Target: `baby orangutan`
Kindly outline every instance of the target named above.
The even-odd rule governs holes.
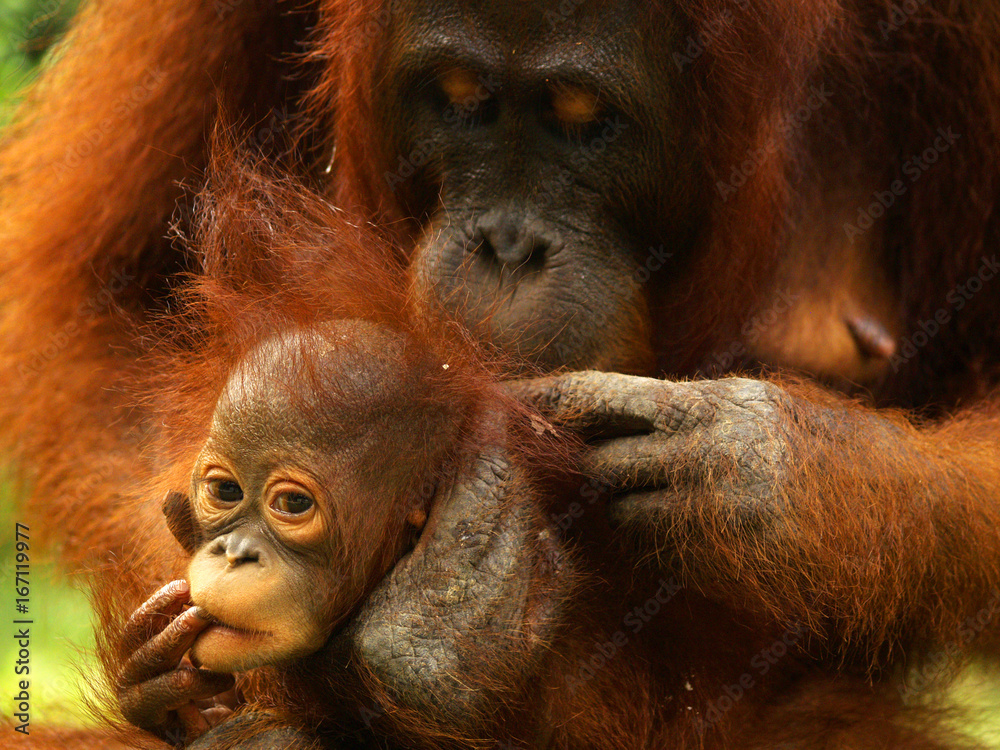
[[[97,646],[120,723],[197,750],[259,747],[308,748],[360,732],[380,747],[391,737],[406,746],[533,735],[538,691],[554,692],[538,683],[575,599],[577,569],[550,516],[568,492],[578,448],[517,399],[506,380],[521,369],[501,354],[472,344],[465,329],[444,316],[422,312],[403,278],[403,257],[363,226],[347,222],[325,199],[238,163],[226,163],[212,175],[211,186],[200,197],[190,248],[196,271],[179,293],[167,334],[134,384],[138,399],[155,392],[148,428],[140,436],[147,459],[118,507],[143,529],[144,540],[111,561],[94,600],[107,626]],[[144,499],[189,486],[187,494],[170,492],[163,509],[171,532],[192,558],[182,561],[158,510]],[[135,732],[129,740],[140,747],[150,739]]]
[[[189,652],[193,664],[215,672],[240,672],[266,665],[284,665],[318,650],[411,545],[427,517],[429,501],[460,421],[434,394],[436,380],[448,367],[387,326],[351,319],[266,340],[235,368],[217,401],[208,438],[196,461],[188,497],[172,493],[163,506],[171,531],[192,556],[188,572],[191,601],[211,624],[200,634]]]

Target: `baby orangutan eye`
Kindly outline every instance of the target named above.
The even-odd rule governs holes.
[[[280,513],[291,514],[295,515],[304,513],[311,509],[314,503],[313,499],[306,495],[299,493],[283,493],[275,498],[272,504],[272,508]]]
[[[233,504],[241,502],[243,498],[243,491],[239,484],[232,480],[223,480],[210,480],[207,484],[208,491],[210,495],[222,503]]]

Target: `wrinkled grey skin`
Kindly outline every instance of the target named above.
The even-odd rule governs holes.
[[[443,717],[454,727],[474,726],[478,708],[488,709],[477,686],[482,675],[511,680],[529,673],[542,656],[536,648],[559,623],[560,609],[533,601],[528,581],[540,554],[550,560],[559,558],[549,531],[540,529],[523,504],[533,502],[525,474],[497,449],[483,453],[462,480],[436,502],[431,521],[417,549],[397,566],[340,638],[339,648],[348,648],[393,692],[397,700],[430,716]],[[723,505],[716,509],[744,531],[777,528],[781,519],[777,505],[790,452],[785,423],[792,399],[772,383],[742,379],[678,383],[611,373],[591,371],[508,383],[509,392],[537,408],[552,423],[584,435],[594,447],[585,455],[583,470],[616,498],[610,512],[619,523],[645,529],[662,523],[678,493],[692,491]],[[483,663],[483,655],[506,654],[505,664]],[[541,585],[558,591],[559,566],[553,578]]]
[[[559,584],[553,580],[530,580],[540,555],[559,564],[552,532],[538,524],[522,469],[509,463],[500,447],[494,447],[480,455],[463,478],[435,501],[428,527],[415,550],[401,562],[370,597],[357,617],[340,637],[340,646],[349,648],[406,705],[447,718],[454,725],[476,725],[474,718],[481,706],[477,676],[489,678],[503,668],[508,683],[526,672],[541,656],[535,648],[548,640],[547,635],[557,620],[557,611],[546,607],[532,595],[541,587],[549,592]]]
[[[360,612],[327,648],[333,658],[357,660],[381,682],[397,702],[458,729],[479,725],[476,718],[491,705],[483,686],[491,679],[514,690],[542,660],[546,640],[559,624],[558,592],[564,572],[554,534],[539,522],[529,480],[522,467],[511,464],[504,446],[498,444],[474,458],[456,482],[433,501],[432,514],[417,546],[372,593]],[[771,529],[779,517],[776,504],[789,450],[782,419],[791,399],[774,385],[745,378],[679,383],[601,372],[578,372],[560,376],[511,382],[507,387],[515,395],[539,409],[552,423],[581,433],[594,446],[584,459],[584,470],[617,499],[610,511],[619,522],[641,528],[661,524],[679,493],[713,484],[715,491],[698,495],[726,505],[717,509],[741,528]],[[202,750],[231,747],[231,720],[203,734],[194,746]],[[307,748],[307,738],[275,729],[273,747]],[[538,569],[549,570],[550,579],[538,581]],[[162,692],[148,699],[163,705]]]
[[[792,399],[777,386],[763,381],[738,378],[680,383],[611,373],[591,371],[510,383],[509,390],[541,411],[551,422],[586,435],[594,446],[585,457],[584,473],[598,480],[615,498],[611,512],[615,521],[643,526],[671,510],[671,498],[687,491],[699,491],[700,498],[721,497],[735,520],[769,527],[776,518],[776,500],[780,496],[790,450],[786,421]]]

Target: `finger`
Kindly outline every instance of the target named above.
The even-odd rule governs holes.
[[[176,668],[184,654],[191,646],[202,631],[211,624],[211,621],[203,618],[199,609],[195,607],[180,614],[160,633],[137,649],[125,665],[119,677],[120,683],[125,686],[145,682],[158,675]]]
[[[653,490],[642,492],[635,492],[616,498],[609,508],[609,518],[615,526],[633,526],[640,529],[649,530],[660,524],[667,524],[679,517],[678,508],[678,495],[668,490]]]
[[[187,581],[175,580],[162,587],[145,602],[132,614],[123,631],[124,642],[146,642],[156,633],[160,631],[179,613],[190,599],[190,587]]]
[[[178,719],[185,733],[185,740],[188,742],[192,741],[200,736],[213,726],[198,708],[194,704],[189,702],[181,706],[176,709]]]
[[[692,455],[690,441],[681,439],[658,439],[645,435],[641,436],[615,438],[595,446],[581,458],[581,469],[583,473],[614,489],[621,488],[656,487],[675,481],[698,457]]]
[[[231,688],[234,681],[233,675],[192,669],[179,669],[161,675],[149,681],[133,685],[122,692],[120,702],[123,714],[128,721],[141,728],[154,728],[163,726],[166,722],[170,711],[177,711],[193,701],[212,697]]]
[[[606,437],[654,431],[662,404],[667,402],[685,385],[655,379],[609,373],[586,371],[559,376],[510,382],[506,386],[511,394],[523,402],[536,408],[548,419],[557,425],[579,431],[586,435]]]
[[[475,641],[479,653],[503,652],[505,664],[529,663],[538,644],[547,643],[555,615],[543,620],[542,613],[555,612],[556,608],[547,609],[543,600],[555,587],[555,581],[540,578],[537,571],[539,541],[543,537],[531,504],[521,501],[519,493],[533,487],[518,465],[509,463],[500,448],[484,450],[435,506],[420,545],[380,583],[334,648],[345,647],[384,683],[400,689],[409,705],[446,710],[455,721],[469,721],[483,693],[480,682],[460,680],[460,675],[489,674],[494,665],[487,662],[473,666],[468,646]],[[462,707],[457,715],[450,712],[453,707]]]

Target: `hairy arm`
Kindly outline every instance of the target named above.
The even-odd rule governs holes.
[[[995,411],[968,412],[939,424],[917,426],[901,414],[870,410],[832,396],[817,387],[741,379],[677,383],[605,373],[587,372],[512,384],[512,388],[558,422],[581,430],[593,446],[586,469],[610,492],[612,517],[643,542],[640,547],[680,570],[708,596],[806,625],[840,647],[872,658],[887,645],[970,644],[984,630],[995,630],[994,616],[1000,612],[1000,422]]]

